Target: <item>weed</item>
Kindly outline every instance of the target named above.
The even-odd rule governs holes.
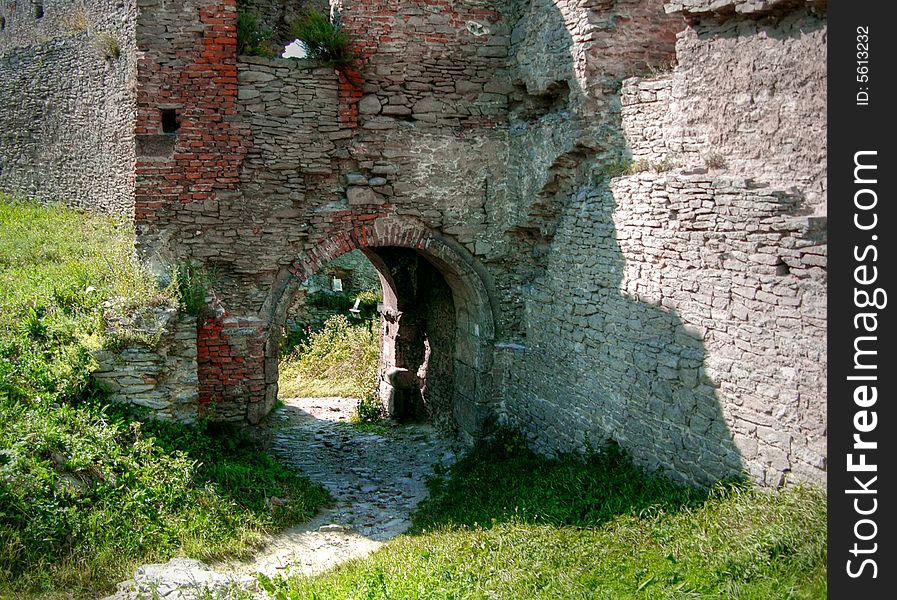
[[[127,348],[141,347],[153,350],[157,348],[164,332],[163,328],[159,327],[154,331],[149,332],[136,330],[126,329],[110,332],[105,335],[102,344],[102,348],[108,351],[115,353],[120,352]]]
[[[99,53],[106,59],[115,59],[119,57],[121,53],[121,47],[119,42],[115,35],[107,31],[102,31],[93,36],[92,43]]]
[[[343,30],[338,22],[334,22],[327,16],[311,8],[307,8],[303,16],[290,24],[290,32],[292,37],[302,42],[307,50],[307,58],[322,61],[330,65],[347,65],[357,58],[357,54],[352,51],[353,41],[349,35]]]
[[[657,77],[671,73],[674,71],[678,64],[676,58],[673,57],[666,60],[646,64],[646,67],[651,77]]]
[[[715,152],[711,152],[704,155],[704,160],[705,166],[709,169],[722,169],[726,167],[726,161],[723,155],[719,153]]]
[[[673,161],[668,155],[664,159],[657,163],[644,159],[635,160],[622,158],[618,158],[602,163],[596,170],[593,177],[596,184],[616,177],[641,173],[651,171],[658,173],[666,172],[671,170],[676,167]]]
[[[652,166],[649,160],[642,159],[632,161],[625,167],[624,174],[631,175],[651,170]]]
[[[63,18],[63,25],[72,33],[80,33],[87,30],[90,24],[90,22],[86,7],[82,4],[78,4],[71,9]]]
[[[652,165],[653,170],[658,173],[667,172],[677,167],[672,158],[668,154],[659,162]]]
[[[237,18],[237,54],[254,55],[268,57],[275,57],[277,53],[271,42],[273,35],[273,29],[263,27],[257,14],[251,11],[239,11]]]
[[[382,420],[385,417],[382,405],[376,395],[371,391],[361,396],[358,400],[353,418],[353,422],[360,423],[375,423]]]
[[[174,267],[172,271],[172,281],[177,293],[180,309],[187,314],[198,318],[202,317],[206,303],[206,298],[214,276],[212,272],[204,266],[189,262],[182,262]]]

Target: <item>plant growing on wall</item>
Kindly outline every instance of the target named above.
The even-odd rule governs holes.
[[[98,52],[106,59],[113,59],[118,58],[121,54],[121,49],[120,44],[116,37],[111,32],[103,31],[93,36],[92,43]]]
[[[204,267],[190,262],[184,262],[175,266],[172,273],[180,308],[187,314],[198,318],[202,315],[213,274]]]
[[[262,25],[257,14],[250,11],[239,11],[237,18],[237,53],[241,54],[272,57],[277,55],[271,42],[273,35],[273,30]]]
[[[330,65],[348,65],[358,56],[352,51],[353,41],[350,35],[344,31],[338,21],[333,21],[327,16],[311,8],[307,8],[302,18],[290,23],[290,34],[304,45],[309,59],[320,60]]]

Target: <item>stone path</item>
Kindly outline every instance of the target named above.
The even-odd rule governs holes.
[[[282,462],[324,486],[335,499],[334,505],[322,511],[311,521],[271,537],[252,561],[220,563],[211,566],[187,559],[175,559],[163,565],[147,565],[139,569],[133,580],[120,584],[120,591],[106,600],[129,600],[155,596],[173,600],[190,600],[200,597],[207,590],[226,598],[231,589],[254,590],[254,574],[259,572],[270,575],[293,573],[314,574],[350,559],[367,555],[384,542],[408,530],[410,513],[426,495],[425,480],[436,463],[448,466],[455,461],[460,448],[457,443],[438,436],[428,424],[413,424],[390,427],[385,434],[358,431],[347,424],[356,401],[340,398],[292,399],[275,415],[272,454]]]

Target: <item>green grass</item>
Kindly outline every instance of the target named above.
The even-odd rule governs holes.
[[[636,468],[625,453],[611,446],[583,460],[569,455],[552,461],[534,455],[514,436],[503,434],[497,442],[481,445],[432,485],[432,496],[415,515],[413,532],[397,538],[368,558],[347,563],[320,576],[263,582],[276,598],[454,598],[608,598],[735,598],[746,599],[825,598],[826,514],[824,493],[816,487],[798,487],[777,491],[760,490],[743,483],[722,484],[709,491],[687,488]]]
[[[105,405],[103,393],[91,384],[92,351],[110,343],[104,327],[104,312],[128,315],[146,308],[147,304],[176,305],[177,285],[162,291],[133,259],[133,232],[114,218],[92,215],[56,206],[46,208],[0,196],[0,598],[93,596],[132,575],[135,565],[183,554],[203,559],[246,554],[259,541],[261,533],[309,518],[328,497],[325,492],[277,464],[230,427],[205,423],[192,427],[147,421]]]
[[[279,388],[281,397],[327,397],[331,396],[365,398],[372,396],[375,391],[379,358],[379,340],[375,322],[364,322],[354,325],[343,315],[335,315],[326,321],[323,329],[312,334],[281,361],[279,373]]]

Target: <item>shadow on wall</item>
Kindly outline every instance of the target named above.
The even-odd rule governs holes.
[[[542,19],[530,19],[528,35],[517,48],[519,78],[531,89],[571,89],[564,105],[534,119],[511,122],[512,142],[521,170],[532,164],[533,151],[551,154],[537,156],[536,165],[543,171],[517,173],[524,210],[511,232],[538,232],[531,254],[542,269],[525,292],[525,349],[511,356],[505,390],[509,421],[523,429],[538,449],[550,452],[586,448],[610,437],[632,452],[638,462],[689,482],[705,484],[743,473],[744,467],[719,403],[719,384],[708,378],[702,328],[683,321],[674,311],[660,307],[660,274],[670,275],[663,263],[680,248],[660,248],[650,232],[673,217],[644,207],[620,212],[617,204],[634,202],[620,183],[639,176],[616,179],[630,154],[623,136],[619,102],[620,82],[637,66],[647,71],[653,63],[670,62],[675,52],[670,40],[648,48],[655,41],[637,34],[636,20],[619,19],[619,27],[600,31],[609,50],[621,53],[615,57],[580,51],[568,32],[565,17],[554,3],[534,2],[542,12]],[[615,23],[614,10],[622,11],[633,3],[620,2],[608,12],[607,23]],[[566,53],[550,52],[563,46],[549,30],[566,34]],[[560,73],[566,80],[546,83],[545,73]],[[538,64],[539,48],[544,45],[549,58]],[[557,139],[558,127],[564,129],[566,141]],[[619,243],[625,237],[627,256]],[[614,51],[614,39],[623,44]],[[670,265],[682,257],[671,256]],[[655,184],[666,176],[655,175]]]

